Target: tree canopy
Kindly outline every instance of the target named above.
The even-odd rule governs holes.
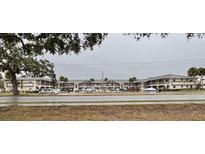
[[[194,77],[199,76],[205,76],[205,68],[201,67],[197,68],[198,67],[192,67],[190,68],[189,68],[187,72],[188,76]]]
[[[167,38],[169,35],[169,33],[126,33],[123,35],[128,36],[133,37],[133,38],[137,40],[137,41],[142,39],[143,38],[151,38],[151,36],[160,36],[162,38]],[[187,38],[188,40],[192,38],[197,38],[202,39],[205,35],[205,33],[185,33],[186,40]]]
[[[129,80],[130,84],[131,83],[137,80],[136,77],[130,77]]]
[[[90,81],[95,81],[95,79],[93,78],[91,78]]]
[[[106,78],[104,78],[104,81],[108,81],[109,80],[106,76]]]
[[[59,79],[59,81],[68,82],[68,78],[63,76],[60,76]]]
[[[13,95],[19,95],[18,88],[17,75],[24,73],[28,74],[30,76],[40,76],[38,77],[49,76],[55,83],[56,79],[56,76],[54,72],[54,65],[45,59],[39,59],[38,57],[47,53],[52,54],[58,54],[60,55],[65,54],[69,54],[73,53],[78,54],[82,50],[88,49],[92,50],[95,45],[100,45],[105,38],[107,34],[97,33],[85,33],[81,34],[77,33],[0,33],[0,71],[5,72],[7,76],[11,82],[13,87]]]
[[[193,77],[197,76],[198,74],[198,68],[194,67],[190,67],[192,68],[189,68],[187,72],[188,76]]]

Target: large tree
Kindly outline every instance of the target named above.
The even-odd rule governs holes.
[[[100,45],[106,36],[108,34],[94,33],[85,33],[81,34],[75,33],[0,33],[0,71],[5,72],[12,84],[13,88],[13,95],[19,95],[18,86],[17,75],[25,73],[31,76],[49,76],[55,83],[56,77],[53,69],[54,65],[45,59],[39,59],[39,56],[46,53],[53,54],[60,54],[58,55],[75,53],[77,54],[83,49],[90,49],[92,50],[95,45]]]

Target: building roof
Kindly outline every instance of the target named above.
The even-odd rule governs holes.
[[[184,79],[184,78],[188,79],[192,79],[193,77],[186,76],[182,75],[170,74],[166,74],[164,75],[153,77],[152,77],[142,80],[142,82],[150,81],[151,80],[166,79]]]
[[[139,80],[132,82],[135,83],[141,83],[152,80],[167,79],[193,79],[193,77],[191,77],[183,75],[169,74],[164,74],[166,75],[157,76],[144,79],[137,79]],[[94,81],[86,80],[68,80],[68,82],[57,81],[60,83],[77,83],[75,84],[84,83],[102,83],[102,80],[100,79],[98,79]],[[50,78],[40,77],[33,78],[31,77],[20,77],[16,79],[19,80],[24,80],[28,81],[35,80],[52,81]],[[104,83],[118,83],[122,84],[125,83],[129,83],[129,80],[119,79],[115,79],[117,80],[112,80],[104,81]]]
[[[78,83],[76,84],[83,82],[85,80],[68,80],[68,82],[58,81],[60,83]]]
[[[88,80],[85,80],[80,83],[102,83],[102,80],[96,80],[92,81]],[[120,83],[118,81],[114,80],[106,80],[108,81],[103,81],[104,84],[109,83]]]
[[[17,80],[23,80],[27,81],[36,80],[51,81],[53,81],[49,78],[39,77],[32,78],[34,77],[24,77],[26,78],[22,77],[18,77],[20,78],[17,78]]]

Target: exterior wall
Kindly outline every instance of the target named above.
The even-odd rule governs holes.
[[[135,83],[121,83],[114,81],[104,81],[103,84],[100,80],[99,82],[96,81],[92,82],[86,81],[84,82],[68,82],[66,83],[60,82],[59,81],[55,87],[63,90],[74,91],[72,92],[78,91],[84,89],[92,89],[97,91],[104,90],[115,90],[120,89],[124,87],[136,87]],[[48,88],[52,88],[51,81],[40,79],[33,79],[35,80],[30,79],[24,80],[22,79],[17,81],[19,82],[18,89],[20,91],[35,91],[41,89]],[[5,91],[12,91],[12,85],[10,81],[5,81],[4,83]]]
[[[135,91],[142,90],[142,92],[145,88],[149,88],[152,87],[161,90],[168,90],[189,89],[196,88],[197,82],[195,79],[189,78],[180,78],[174,79],[170,78],[156,79],[155,77],[155,80],[148,80],[143,82],[139,81],[131,83],[127,81],[120,82],[111,80],[102,82],[100,80],[91,82],[92,81],[87,81],[81,82],[77,81],[67,82],[65,83],[59,82],[56,88],[60,88],[64,90],[73,91],[80,91],[83,89],[92,89],[97,91],[104,90],[115,90],[120,89],[127,88],[128,91]],[[52,88],[51,81],[43,79],[33,78],[35,79],[24,79],[18,80],[19,84],[18,89],[20,91],[34,91],[43,88]],[[12,91],[12,85],[10,81],[5,81],[4,83],[5,91]],[[205,78],[204,80],[202,80],[204,90],[205,88]]]
[[[43,80],[39,80],[37,81],[36,82],[36,87],[37,89],[46,88],[52,88],[53,87],[51,81]]]
[[[26,91],[30,91],[30,92],[38,90],[42,88],[51,88],[52,86],[51,87],[51,83],[50,81],[38,80],[18,80],[18,90],[21,92]],[[12,91],[13,87],[12,89],[12,85],[10,81],[4,81],[4,85],[5,91],[9,92]]]
[[[75,84],[75,88],[74,91],[82,91],[87,89],[91,89],[96,91],[100,91],[104,90],[102,91],[111,90],[116,90],[121,88],[121,84],[115,81],[107,81],[109,82],[104,81],[103,84],[100,80],[99,82],[95,81],[93,82],[89,81],[85,81],[77,84]]]
[[[75,89],[75,83],[58,83],[58,88],[66,91],[74,91]]]
[[[170,83],[170,89],[189,89],[196,88],[196,82],[194,80],[186,79],[174,79],[176,80],[172,79]]]
[[[189,89],[196,88],[196,81],[195,83],[194,79],[184,78],[180,79],[163,79],[153,80],[147,81],[143,83],[143,90],[144,88],[148,88],[152,87],[160,90],[172,90]]]
[[[79,83],[78,85],[80,90],[81,89],[91,88],[95,89],[110,88],[120,88],[120,83],[109,83],[103,82],[105,83],[100,82],[90,83],[92,82],[88,83]]]
[[[18,81],[18,90],[21,91],[35,91],[36,89],[36,81]],[[4,83],[5,91],[9,92],[12,91],[13,87],[12,89],[12,85],[10,81],[5,81]]]
[[[205,89],[205,79],[204,78],[202,79],[198,78],[196,83],[199,87],[201,84],[201,88],[204,89]]]

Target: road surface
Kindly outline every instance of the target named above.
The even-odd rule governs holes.
[[[0,104],[15,103],[80,103],[87,103],[106,102],[129,102],[133,101],[140,102],[163,101],[204,101],[205,103],[205,95],[201,94],[196,94],[198,95],[146,95],[126,96],[29,96],[9,97],[0,97]]]

